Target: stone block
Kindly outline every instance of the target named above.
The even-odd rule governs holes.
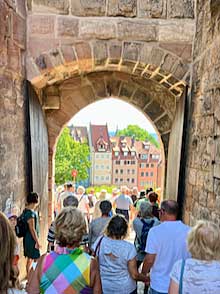
[[[164,133],[170,131],[172,126],[172,122],[167,114],[165,114],[162,118],[158,120],[155,124],[159,133]]]
[[[161,116],[164,112],[164,110],[160,104],[156,101],[151,101],[153,102],[149,104],[145,110],[145,111],[148,115],[149,118],[153,121],[157,118]]]
[[[134,90],[134,85],[129,83],[125,83],[123,82],[121,86],[119,96],[121,97],[125,97],[129,99],[130,99],[130,98],[132,95],[135,89]]]
[[[76,58],[75,53],[73,49],[73,46],[69,45],[62,45],[61,48],[61,52],[65,61],[65,62],[69,62],[76,61]]]
[[[94,20],[91,19],[87,20],[81,20],[80,25],[80,37],[83,39],[102,39],[106,40],[116,38],[116,26],[114,22],[110,20],[106,21],[107,20]]]
[[[123,60],[129,60],[137,62],[138,61],[140,57],[140,53],[142,46],[142,44],[141,43],[133,42],[124,42],[123,51],[123,57],[122,55]]]
[[[158,36],[159,42],[172,42],[170,43],[179,42],[184,42],[189,44],[193,44],[194,32],[195,24],[194,20],[184,19],[180,19],[182,20],[160,20],[159,23],[158,32]]]
[[[33,0],[32,3],[32,11],[35,12],[43,12],[47,11],[47,13],[53,13],[64,14],[68,14],[69,12],[69,0]]]
[[[115,64],[119,63],[120,59],[121,59],[122,49],[122,43],[117,42],[117,44],[115,41],[114,43],[110,43],[108,46],[109,59],[109,63]]]
[[[112,79],[110,81],[109,79],[106,83],[106,88],[111,95],[109,96],[118,97],[121,83],[121,81]]]
[[[42,54],[36,58],[35,61],[36,64],[41,71],[48,69],[52,69],[53,68],[53,64],[52,64],[50,59],[48,55],[49,54]]]
[[[74,44],[75,49],[77,54],[78,59],[91,59],[92,57],[91,48],[89,44],[90,43],[84,42],[78,42]]]
[[[138,87],[138,89],[135,93],[132,98],[132,103],[133,103],[142,109],[143,109],[145,105],[149,103],[151,99],[146,91],[143,90],[145,89],[139,89]]]
[[[106,0],[71,0],[71,9],[72,15],[79,16],[103,16],[105,15],[106,7]]]
[[[18,14],[19,14],[24,18],[26,18],[26,4],[25,2],[27,1],[21,0],[17,0],[16,3],[16,10]]]
[[[164,0],[140,0],[139,2],[138,13],[138,17],[155,18],[165,18],[166,16],[166,1]]]
[[[60,108],[60,102],[61,104],[60,97],[58,96],[46,96],[44,99],[43,103],[42,108],[46,110],[59,110]]]
[[[129,21],[123,20],[125,21],[119,21],[117,25],[118,29],[118,39],[121,40],[126,40],[130,39],[138,41],[146,41],[144,42],[151,41],[157,41],[158,37],[158,35],[157,26],[148,22],[137,22]]]
[[[161,65],[161,67],[164,71],[168,73],[172,73],[172,71],[175,65],[176,61],[176,56],[172,55],[168,53],[168,54],[165,55],[163,61]]]
[[[152,49],[150,57],[151,61],[151,64],[155,65],[156,67],[160,66],[163,60],[165,53],[164,51],[159,48],[156,47]]]
[[[55,16],[51,15],[31,15],[28,17],[28,21],[27,26],[29,29],[29,35],[32,37],[36,35],[43,37],[41,38],[50,37],[54,37],[55,35]]]
[[[10,39],[8,42],[7,52],[8,60],[7,62],[8,68],[9,69],[17,73],[21,73],[22,68],[21,63],[21,56],[19,47],[14,44]]]
[[[120,16],[131,17],[135,17],[137,12],[137,0],[109,0],[108,2],[107,15],[110,16]]]
[[[182,80],[186,74],[189,69],[189,68],[188,64],[184,64],[180,59],[178,62],[177,60],[177,63],[175,67],[176,67],[173,71],[173,73],[174,77],[180,80]]]
[[[168,18],[194,18],[194,0],[177,0],[179,1],[173,0],[168,0],[167,7],[167,14]]]
[[[58,38],[69,37],[74,38],[78,36],[79,30],[79,20],[75,18],[71,17],[63,16],[57,18],[57,34]]]
[[[104,65],[107,59],[108,55],[107,50],[107,46],[106,42],[98,41],[93,44],[93,50],[94,62],[96,66]]]
[[[191,61],[192,59],[192,46],[193,45],[182,42],[180,43],[169,43],[164,42],[160,43],[160,48],[164,49],[171,52],[172,53],[181,58],[182,58],[182,60],[186,61],[186,63]]]
[[[17,14],[13,13],[13,39],[17,44],[20,47],[24,49],[25,48],[26,34],[26,21],[22,17]]]

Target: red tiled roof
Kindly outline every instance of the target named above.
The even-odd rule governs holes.
[[[107,125],[90,125],[91,142],[93,147],[96,153],[98,151],[97,148],[97,144],[98,140],[103,139],[107,144],[107,151],[110,151],[110,143],[108,131]]]

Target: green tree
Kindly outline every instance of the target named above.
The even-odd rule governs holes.
[[[134,136],[136,140],[145,141],[147,140],[148,141],[155,145],[158,149],[159,147],[159,142],[150,134],[145,130],[141,128],[137,125],[128,125],[127,128],[126,128],[122,130],[118,130],[117,132],[117,136],[121,136],[122,135],[131,137]]]
[[[55,181],[57,185],[62,184],[68,181],[73,180],[71,173],[73,169],[77,170],[77,181],[86,179],[88,176],[88,169],[91,164],[89,160],[89,155],[90,153],[88,145],[84,144],[74,141],[70,134],[69,128],[65,127],[58,141],[56,150],[55,163]]]

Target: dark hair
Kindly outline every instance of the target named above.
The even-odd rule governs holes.
[[[128,223],[124,216],[122,215],[117,215],[113,216],[109,222],[109,223],[106,230],[106,235],[109,237],[113,237],[120,240],[120,239],[124,239],[126,237],[128,229]]]
[[[158,199],[158,194],[157,194],[154,192],[150,192],[148,196],[149,199],[151,203],[154,202],[152,203],[156,203],[156,202]]]
[[[68,207],[70,206],[75,207],[77,208],[79,203],[78,199],[76,199],[78,198],[72,195],[70,195],[66,197],[63,201],[63,205],[64,207]]]
[[[146,189],[146,194],[151,193],[149,192],[153,192],[153,188],[151,187]]]
[[[68,188],[66,189],[69,189],[73,187],[72,183],[67,183],[66,187]]]
[[[17,278],[18,274],[12,264],[13,264],[14,254],[16,246],[16,238],[13,229],[12,229],[8,220],[5,215],[1,212],[0,213],[0,252],[1,256],[0,261],[0,293],[2,294],[6,294],[8,289],[11,288],[16,288],[18,282]]]
[[[107,200],[103,200],[102,202],[101,200],[100,207],[99,205],[102,215],[108,215],[112,208],[112,206],[111,202]]]
[[[38,194],[34,192],[30,192],[32,193],[28,194],[27,199],[27,203],[30,204],[34,203],[38,203]]]
[[[174,200],[164,200],[161,204],[161,209],[163,209],[167,214],[172,215],[173,215],[177,216],[178,214],[178,203]]]
[[[144,196],[146,195],[144,190],[140,191],[140,198],[146,197]]]

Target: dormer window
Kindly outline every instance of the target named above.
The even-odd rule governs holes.
[[[124,156],[128,156],[128,152],[126,151],[124,151]]]
[[[114,153],[117,158],[119,156],[119,152],[118,151],[114,151],[116,152]]]
[[[135,151],[131,151],[131,156],[135,156]]]

